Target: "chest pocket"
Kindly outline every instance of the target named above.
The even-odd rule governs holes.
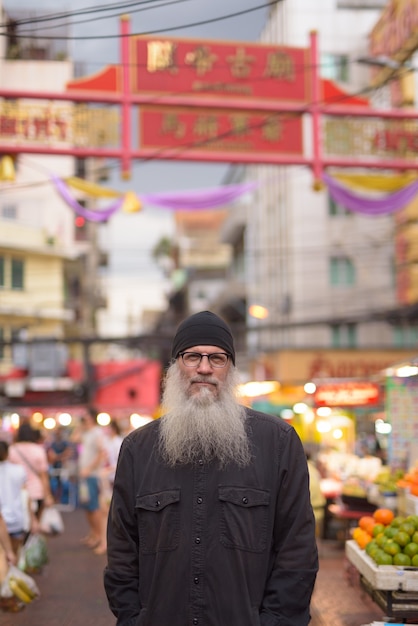
[[[151,554],[159,552],[175,550],[178,546],[180,533],[180,513],[179,509],[180,495],[180,489],[169,490],[161,491],[150,494],[136,496],[135,508],[137,513],[140,544],[140,551],[144,554]]]
[[[239,487],[220,486],[218,491],[221,508],[220,523],[220,541],[225,547],[236,548],[253,552],[263,552],[266,548],[267,541],[268,509],[270,498],[270,492],[251,488]]]

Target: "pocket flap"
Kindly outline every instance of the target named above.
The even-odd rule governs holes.
[[[136,496],[136,508],[152,511],[156,511],[161,510],[167,506],[176,502],[180,501],[180,489],[171,489],[173,490],[168,490],[156,492],[149,494]]]
[[[264,505],[268,505],[270,500],[270,496],[269,492],[252,488],[240,487],[220,486],[218,491],[220,500],[232,503],[239,506],[248,507]]]

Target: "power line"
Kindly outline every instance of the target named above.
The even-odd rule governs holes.
[[[77,36],[52,36],[42,35],[41,38],[45,40],[52,39],[79,41],[84,40],[99,40],[118,39],[124,36],[129,38],[141,35],[148,35],[169,32],[181,29],[186,29],[218,22],[238,17],[261,10],[274,5],[282,0],[272,0],[272,2],[265,3],[254,7],[225,15],[190,23],[173,26],[159,27],[158,29],[142,31],[138,33],[130,33],[126,36],[119,33],[115,35],[99,35]],[[15,38],[39,38],[39,35],[34,35],[26,34],[20,35],[16,33]],[[0,36],[7,36],[7,33],[0,33]]]

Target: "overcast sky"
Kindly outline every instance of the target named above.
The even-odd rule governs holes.
[[[4,7],[12,12],[18,10],[55,15],[67,12],[71,14],[71,34],[75,37],[101,37],[111,35],[115,38],[91,39],[77,39],[71,42],[71,55],[74,61],[84,63],[85,75],[94,74],[107,65],[119,62],[119,15],[126,14],[131,18],[131,34],[162,33],[174,37],[258,41],[267,13],[263,0],[160,0],[136,2],[121,2],[85,0],[73,0],[69,3],[42,0],[3,0]],[[105,328],[111,335],[124,332],[123,326],[127,313],[139,318],[141,310],[164,304],[164,291],[168,288],[161,279],[162,275],[150,259],[151,249],[164,234],[170,236],[172,229],[172,215],[168,210],[147,208],[141,214],[118,214],[112,218],[104,234],[106,243],[110,246],[111,260],[109,283],[111,290],[109,318]],[[154,161],[145,163],[133,163],[131,180],[125,182],[121,180],[118,167],[114,168],[110,183],[112,187],[125,191],[131,189],[140,195],[144,193],[202,188],[221,185],[227,170],[227,165],[183,162]],[[261,8],[233,18],[210,22],[214,19],[255,8]],[[86,9],[96,9],[104,7],[117,7],[110,10],[85,14]],[[205,21],[209,23],[188,27],[187,25]],[[83,11],[83,15],[76,15],[76,11]],[[50,25],[57,24],[51,20]]]

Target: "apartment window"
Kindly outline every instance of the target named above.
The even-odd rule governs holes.
[[[353,286],[355,283],[355,268],[353,263],[350,258],[342,256],[330,258],[330,284],[333,286]]]
[[[357,346],[357,328],[356,324],[336,324],[331,326],[331,343],[333,348],[341,348],[339,347],[353,348]]]
[[[328,214],[333,217],[338,216],[351,216],[354,214],[353,213],[341,205],[335,202],[332,197],[328,194]]]
[[[24,261],[16,258],[11,258],[11,288],[15,290],[23,290],[24,286]]]
[[[349,60],[347,55],[327,53],[322,53],[320,61],[320,71],[321,77],[335,81],[343,82],[347,83],[349,80]]]
[[[0,256],[0,287],[5,287],[5,258],[2,256]]]
[[[399,326],[395,326],[393,329],[393,342],[395,347],[402,348],[408,348],[412,346],[416,346],[418,343],[418,326],[408,326],[403,325]]]
[[[0,214],[3,219],[8,220],[13,220],[13,221],[17,219],[17,206],[14,204],[6,204],[1,207],[1,212]]]

